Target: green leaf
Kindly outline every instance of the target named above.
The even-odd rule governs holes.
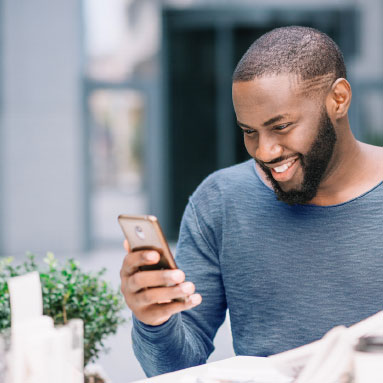
[[[56,324],[63,324],[65,320],[69,320],[73,318],[81,318],[84,322],[84,353],[85,365],[88,361],[97,359],[100,353],[105,350],[103,340],[108,336],[116,333],[118,326],[126,322],[121,310],[126,306],[119,290],[114,290],[109,283],[101,277],[107,272],[105,268],[97,272],[85,272],[80,269],[80,264],[74,259],[67,260],[63,266],[59,265],[52,252],[48,252],[44,260],[46,267],[39,267],[35,261],[35,255],[31,253],[26,253],[26,259],[22,265],[12,266],[13,258],[0,258],[0,332],[6,328],[10,327],[10,311],[8,287],[6,282],[8,278],[34,270],[39,271],[42,288],[44,314],[51,316]]]

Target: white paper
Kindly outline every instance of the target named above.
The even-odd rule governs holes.
[[[32,272],[24,275],[11,278],[8,281],[8,286],[10,295],[11,311],[11,320],[12,326],[18,322],[40,317],[43,313],[43,304],[41,284],[39,274],[38,272]]]
[[[209,367],[206,373],[198,377],[186,376],[180,381],[183,383],[291,383],[292,379],[282,375],[277,371],[276,371],[271,368],[259,368],[254,371],[246,371],[234,369],[230,369],[213,367]]]
[[[226,381],[232,381],[236,383],[249,383],[247,382],[256,383],[288,383],[292,381],[289,377],[284,376],[277,371],[271,368],[258,368],[253,371],[248,371],[220,368],[209,368],[206,375],[207,378],[216,379],[218,383],[221,381],[226,383]]]
[[[320,346],[320,341],[315,341],[315,342],[287,351],[278,354],[272,355],[268,357],[273,363],[276,369],[287,376],[294,378],[298,377],[300,373],[303,369],[311,357],[316,351]]]
[[[316,383],[349,381],[352,368],[353,346],[353,341],[346,327],[342,326],[338,326],[329,331],[322,339],[320,343],[320,346],[312,356],[296,381],[298,383]]]
[[[356,339],[363,336],[376,335],[383,335],[383,311],[381,311],[349,327],[348,331],[353,338]]]
[[[340,326],[331,330],[321,339],[310,344],[269,357],[277,369],[288,376],[295,378],[297,383],[336,382],[344,380],[351,374],[353,354],[353,348],[359,337],[369,335],[382,335],[383,331],[383,311],[382,311],[347,328]]]

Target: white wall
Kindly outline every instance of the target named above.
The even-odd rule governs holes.
[[[355,62],[354,73],[357,76],[362,79],[368,78],[366,79],[382,78],[383,74],[383,26],[381,21],[383,13],[383,0],[357,0],[358,8],[361,14],[360,27],[361,25],[359,40],[360,44],[359,49],[359,59]]]
[[[83,171],[81,120],[80,74],[81,64],[81,27],[80,0],[55,1],[45,0],[3,0],[2,51],[2,82],[3,108],[0,152],[2,156],[1,202],[2,208],[1,227],[3,242],[2,246],[3,254],[23,254],[26,250],[39,251],[65,251],[78,250],[82,247],[83,227],[82,187]]]

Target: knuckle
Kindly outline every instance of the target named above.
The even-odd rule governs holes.
[[[131,258],[130,253],[129,253],[125,255],[123,261],[123,267],[126,266],[124,267],[128,267],[131,262]]]
[[[124,296],[125,301],[127,305],[131,310],[134,314],[135,314],[141,310],[139,309],[143,306],[140,303],[139,296],[138,298],[137,294],[131,293],[125,293]]]
[[[195,285],[191,282],[185,282],[178,286],[178,292],[183,296],[193,294],[195,290]]]
[[[141,278],[139,273],[136,273],[134,274],[128,278],[129,284],[131,289],[132,288],[134,290],[138,290],[142,287],[141,286],[140,280]]]
[[[140,260],[141,264],[145,264],[149,262],[148,261],[152,260],[151,259],[152,252],[150,251],[144,250],[146,251],[141,251],[140,254]]]
[[[126,295],[127,293],[127,286],[126,282],[123,281],[120,286],[120,290],[123,295]]]
[[[132,312],[136,315],[139,313],[139,309],[137,309],[137,305],[134,302],[130,301],[126,301],[127,305]]]
[[[122,273],[123,273],[127,266],[127,257],[125,256],[122,262],[120,270],[120,275],[122,275]]]
[[[161,274],[159,276],[160,283],[167,286],[174,286],[176,282],[174,280],[172,275],[173,275],[172,273],[167,270],[161,270]]]
[[[126,304],[133,312],[134,310],[134,303],[131,295],[129,294],[125,291],[124,293],[123,291],[123,296]]]
[[[153,303],[152,302],[152,295],[149,289],[144,291],[140,293],[142,303],[147,304]]]

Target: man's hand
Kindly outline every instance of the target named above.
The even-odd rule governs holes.
[[[180,269],[172,270],[161,270],[139,271],[140,266],[155,264],[159,262],[160,256],[158,252],[154,251],[140,251],[130,252],[127,241],[123,244],[128,253],[125,257],[123,263],[120,273],[121,281],[121,290],[128,306],[139,320],[149,325],[159,325],[167,321],[174,314],[201,304],[202,298],[199,294],[194,294],[195,288],[193,282],[185,282],[185,274]],[[183,298],[183,301],[172,301],[178,298]]]

